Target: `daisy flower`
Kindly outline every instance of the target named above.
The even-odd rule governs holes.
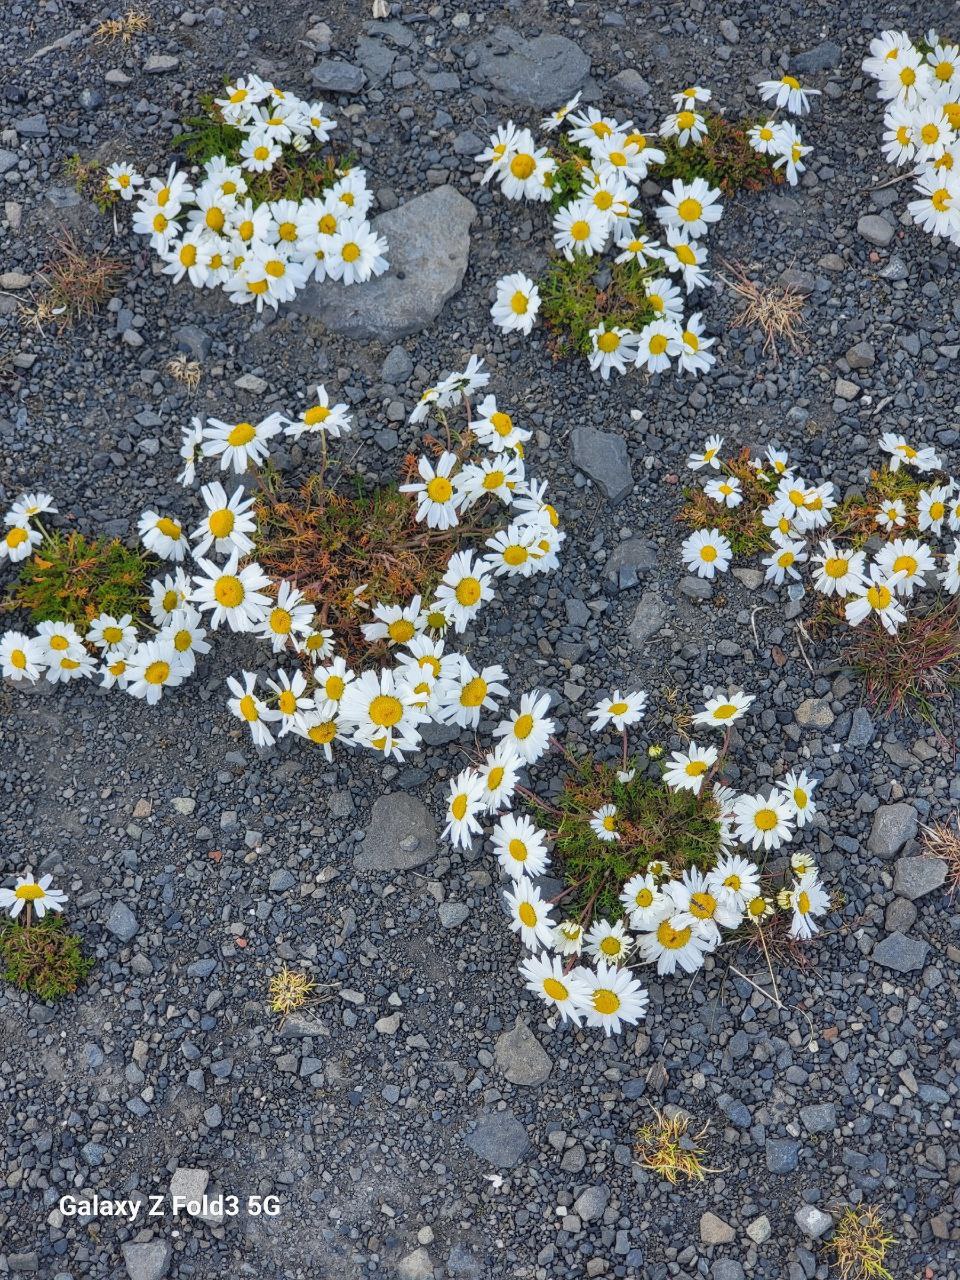
[[[955,541],[953,550],[946,554],[943,571],[938,574],[939,580],[949,594],[954,595],[960,593],[960,542]]]
[[[901,499],[888,499],[882,505],[875,518],[875,522],[888,531],[906,523],[906,505]]]
[[[352,427],[352,420],[348,405],[342,402],[331,405],[329,396],[323,384],[317,386],[314,402],[302,410],[296,420],[289,421],[284,428],[285,434],[297,440],[305,434],[316,435],[324,435],[335,438],[349,433]]]
[[[678,288],[665,276],[658,276],[644,281],[644,291],[648,302],[655,312],[655,322],[667,322],[680,323],[683,311],[683,299]],[[675,336],[671,329],[668,334]],[[662,347],[660,354],[667,349]]]
[[[85,652],[81,638],[73,624],[65,621],[44,620],[38,624],[36,638],[41,662],[52,663],[62,656],[68,656],[74,659],[80,658]]]
[[[492,831],[491,839],[494,853],[502,869],[513,879],[519,879],[525,876],[535,878],[545,873],[549,864],[546,842],[546,834],[525,815],[518,817],[512,813],[507,813],[498,820]]]
[[[777,786],[788,802],[798,829],[803,827],[812,819],[816,812],[816,806],[812,798],[813,792],[817,784],[816,780],[809,778],[805,770],[791,770]]]
[[[932,552],[927,545],[911,538],[898,538],[885,544],[876,555],[875,564],[884,578],[893,581],[896,594],[910,598],[917,587],[923,587],[925,574],[933,574],[936,567]]]
[[[340,703],[341,716],[352,728],[354,741],[402,761],[404,751],[416,750],[420,744],[419,726],[427,717],[418,704],[417,697],[408,681],[388,669],[363,672],[347,685]]]
[[[550,945],[554,925],[551,906],[544,901],[539,889],[528,878],[521,878],[512,884],[503,894],[510,921],[510,928],[519,934],[524,945],[533,952]]]
[[[899,626],[906,618],[906,613],[896,600],[896,581],[885,574],[875,563],[870,567],[869,577],[853,588],[851,599],[845,604],[845,615],[850,627],[857,627],[871,614],[875,614],[887,632],[892,635],[896,633]]]
[[[0,536],[0,562],[5,558],[12,563],[18,563],[28,558],[43,539],[42,534],[25,522],[9,524]]]
[[[705,495],[726,508],[733,508],[741,504],[743,500],[740,480],[734,476],[729,477],[725,476],[710,480],[704,487]]]
[[[116,192],[126,202],[130,201],[138,188],[142,187],[144,179],[132,166],[124,162],[115,162],[107,167],[106,174],[106,184],[109,190]]]
[[[628,234],[616,241],[619,252],[614,260],[618,264],[629,261],[635,261],[639,266],[644,267],[660,256],[661,248],[659,242],[651,240],[645,235]]]
[[[821,542],[819,552],[810,557],[813,568],[813,583],[816,590],[828,596],[834,595],[843,598],[863,583],[866,557],[863,551],[837,547],[831,539]]]
[[[218,628],[225,623],[231,631],[247,632],[255,630],[271,607],[271,601],[262,589],[270,585],[270,580],[255,561],[239,569],[239,554],[235,548],[223,566],[219,567],[208,559],[198,558],[197,564],[202,573],[193,577],[192,601],[197,604],[201,612],[211,611],[211,626]]]
[[[612,803],[601,806],[593,813],[589,820],[590,827],[596,836],[605,843],[619,842],[622,838],[617,830],[617,820],[618,814],[616,806]]]
[[[0,635],[0,675],[13,681],[25,680],[32,683],[38,679],[44,667],[43,648],[39,640],[18,631],[10,630]]]
[[[570,1022],[578,1027],[581,1023],[582,1015],[581,1008],[588,995],[584,969],[576,967],[566,973],[560,956],[549,956],[545,951],[539,954],[527,956],[520,964],[520,972],[529,991],[538,996],[549,1006],[557,1011],[562,1022]]]
[[[189,427],[182,428],[182,439],[179,455],[185,464],[177,478],[179,483],[184,487],[188,487],[194,483],[196,465],[203,452],[202,448],[204,436],[203,427],[198,418],[194,417]]]
[[[483,833],[480,819],[486,808],[483,791],[483,781],[475,770],[467,768],[451,781],[446,806],[446,823],[442,836],[455,847],[470,848],[475,834]]]
[[[704,935],[714,947],[721,941],[720,927],[732,929],[739,925],[742,917],[742,910],[736,901],[713,895],[708,877],[696,868],[687,868],[680,879],[670,881],[664,888],[665,895],[674,906],[669,919],[674,927],[681,928],[690,925]]]
[[[238,486],[228,500],[224,487],[218,481],[202,486],[201,493],[207,511],[202,523],[189,535],[196,544],[192,553],[197,557],[205,557],[212,546],[217,554],[228,555],[235,550],[244,556],[254,550],[254,543],[249,534],[256,532],[256,521],[252,512],[254,498],[246,498],[244,489]]]
[[[538,568],[536,553],[539,543],[541,532],[536,525],[515,521],[486,540],[484,546],[490,549],[482,562],[496,577],[505,575],[527,577]]]
[[[807,168],[802,162],[804,157],[812,151],[812,147],[803,144],[800,135],[790,121],[781,126],[777,139],[778,150],[775,154],[773,169],[783,168],[788,184],[792,186],[796,186],[800,175]]]
[[[533,146],[532,136],[528,131],[519,129],[511,120],[504,125],[500,125],[491,136],[487,147],[476,156],[477,163],[489,165],[481,177],[481,183],[486,184],[492,178],[499,175],[505,169],[513,155],[529,142],[529,147]]]
[[[590,256],[603,252],[609,237],[609,222],[600,214],[589,200],[580,199],[572,202],[558,210],[553,219],[554,243],[568,261],[573,261],[575,254]]]
[[[699,795],[705,776],[717,761],[719,756],[718,749],[712,746],[701,748],[692,739],[686,752],[677,751],[672,754],[664,770],[664,783],[675,790],[689,790],[695,795]]]
[[[149,510],[140,515],[138,527],[141,540],[146,549],[163,559],[178,562],[182,561],[187,551],[187,541],[184,536],[182,527],[178,521]]]
[[[419,482],[412,482],[399,486],[399,492],[417,494],[417,507],[416,518],[418,522],[426,521],[429,528],[445,530],[456,526],[459,522],[458,502],[460,496],[451,478],[455,477],[459,462],[456,454],[444,451],[434,465],[426,455],[421,455],[418,461]]]
[[[711,281],[702,267],[708,257],[706,247],[696,241],[690,242],[682,231],[671,227],[668,231],[668,247],[663,256],[669,271],[680,272],[688,295],[696,289],[704,287]]]
[[[935,534],[940,534],[943,521],[948,512],[948,506],[952,493],[951,486],[933,486],[930,490],[921,489],[918,498],[918,527],[921,532],[929,529]]]
[[[732,553],[731,543],[716,529],[709,530],[697,530],[686,538],[681,545],[681,556],[686,567],[699,577],[712,579],[717,572],[725,572],[729,566]]]
[[[622,124],[612,117],[607,117],[595,108],[587,107],[578,115],[571,114],[568,124],[570,141],[579,142],[589,146],[597,140],[628,128],[630,123]]]
[[[211,646],[206,640],[207,630],[201,625],[202,621],[200,613],[190,606],[184,606],[174,612],[159,634],[157,638],[171,644],[178,655],[186,674],[192,674],[195,669],[197,655],[202,656],[210,651]],[[116,651],[108,651],[107,658],[111,657]]]
[[[601,325],[589,331],[592,347],[589,362],[591,370],[600,372],[602,378],[607,381],[612,370],[625,375],[628,366],[636,363],[639,344],[639,335],[625,327]]]
[[[280,711],[270,707],[256,692],[257,678],[253,672],[241,671],[242,682],[234,677],[227,677],[227,686],[233,697],[227,703],[228,708],[233,715],[247,723],[254,743],[257,747],[267,747],[274,743],[274,735],[268,727],[268,723],[275,722],[281,718]]]
[[[192,590],[190,580],[182,568],[178,567],[173,574],[161,579],[154,579],[151,584],[149,606],[152,620],[156,626],[161,627],[166,623],[175,611],[188,602]]]
[[[504,155],[502,164],[497,168],[497,175],[503,195],[510,200],[532,199],[537,201],[542,197],[543,188],[539,178],[538,170],[547,157],[546,149],[536,147],[532,136],[527,129],[517,131],[513,138],[509,154]]]
[[[656,208],[657,217],[664,226],[684,229],[689,239],[696,239],[705,234],[710,224],[719,220],[722,215],[719,188],[711,188],[703,178],[694,178],[689,184],[675,177],[670,191],[663,189],[664,204]]]
[[[337,656],[329,665],[315,668],[313,674],[315,689],[315,702],[318,709],[325,712],[332,717],[338,710],[348,685],[355,679],[355,673],[347,667],[345,659]]]
[[[286,580],[281,580],[277,586],[276,600],[266,604],[255,629],[258,637],[270,642],[274,653],[282,653],[288,646],[288,642],[292,639],[296,649],[298,639],[302,640],[310,634],[313,625],[315,610],[302,591]]]
[[[95,659],[84,650],[80,650],[77,654],[63,653],[47,659],[46,680],[53,685],[59,682],[68,683],[76,679],[92,678],[96,669]]]
[[[281,145],[261,128],[247,134],[242,140],[240,146],[241,167],[252,173],[268,172],[282,155]]]
[[[241,475],[252,466],[259,467],[269,455],[269,446],[267,442],[281,431],[283,419],[275,412],[257,424],[244,421],[233,424],[209,417],[203,432],[203,456],[208,457],[220,457],[221,471],[232,467],[236,475]]]
[[[746,909],[748,902],[760,892],[759,868],[751,861],[739,855],[727,852],[721,855],[713,869],[707,874],[706,881],[710,893],[721,903],[732,906],[741,914]]]
[[[879,448],[892,456],[889,465],[890,472],[896,472],[903,462],[919,471],[924,472],[940,469],[942,463],[932,446],[923,446],[916,448],[908,444],[905,438],[894,433],[886,432],[879,441]]]
[[[740,690],[729,697],[718,696],[708,700],[703,710],[692,717],[692,724],[723,727],[733,723],[744,715],[755,699],[755,695],[748,695]]]
[[[477,728],[483,710],[495,711],[497,707],[497,698],[507,697],[506,674],[500,665],[490,665],[477,672],[462,653],[459,657],[459,670],[442,679],[437,690],[438,709],[437,718],[443,723],[456,724],[463,728]]]
[[[797,880],[790,889],[783,891],[783,906],[793,912],[790,933],[791,937],[807,940],[818,930],[813,917],[824,914],[830,909],[830,897],[820,882],[817,871],[808,871]]]
[[[656,964],[658,975],[673,975],[679,966],[684,972],[693,973],[702,967],[705,955],[713,950],[712,940],[704,931],[691,924],[680,925],[674,920],[668,917],[658,922],[655,928],[648,932],[639,932],[636,942],[637,953],[644,962]]]
[[[715,470],[719,470],[720,464],[719,454],[724,442],[724,437],[717,435],[713,435],[707,438],[704,448],[701,453],[691,453],[687,460],[687,467],[692,470],[699,470],[705,466],[708,466]]]
[[[496,453],[506,450],[517,450],[531,439],[531,432],[518,426],[511,415],[498,407],[495,395],[486,395],[477,408],[477,417],[471,424],[471,429],[478,441],[491,451]]]
[[[670,318],[652,321],[644,325],[638,336],[637,344],[636,363],[637,368],[646,368],[649,373],[663,372],[670,367],[671,358],[680,355],[679,331],[676,322]]]
[[[5,517],[4,523],[10,525],[21,525],[30,519],[45,513],[57,513],[58,509],[55,505],[52,495],[42,492],[22,493],[13,503],[10,510]]]
[[[776,534],[774,550],[761,561],[766,566],[765,581],[770,581],[777,585],[782,585],[786,577],[799,579],[800,575],[794,566],[807,560],[807,553],[803,542]]]
[[[794,806],[780,793],[774,792],[768,798],[760,794],[740,796],[735,803],[733,811],[738,839],[756,850],[762,847],[766,851],[777,848],[783,843],[792,840],[794,832]]]
[[[0,908],[9,911],[10,918],[17,918],[25,909],[33,911],[38,919],[42,919],[47,911],[62,912],[68,896],[62,891],[52,888],[52,875],[48,874],[36,880],[29,869],[22,875],[18,875],[13,889],[0,888]]]
[[[601,960],[594,971],[584,969],[584,985],[577,999],[577,1008],[584,1015],[587,1025],[601,1028],[606,1035],[618,1034],[624,1025],[632,1025],[645,1017],[649,999],[647,991],[638,980],[631,976],[629,969],[606,965]]]
[[[137,630],[130,614],[124,614],[118,619],[113,615],[103,612],[93,619],[88,628],[86,635],[87,642],[92,643],[102,651],[111,650],[128,650],[137,643]]]
[[[547,715],[550,707],[550,694],[535,690],[521,695],[519,709],[510,709],[508,719],[501,720],[493,731],[493,735],[510,743],[526,764],[536,763],[548,748],[550,736],[555,732],[555,721]]]
[[[390,646],[407,644],[415,638],[420,628],[421,596],[417,594],[407,606],[376,604],[372,612],[375,621],[364,625],[362,629],[364,638],[372,643],[382,639]]]
[[[797,78],[785,73],[779,80],[767,80],[759,83],[758,92],[762,101],[773,103],[776,108],[784,109],[799,116],[808,113],[811,105],[810,100],[813,96],[820,96],[820,90],[803,88]]]
[[[585,943],[586,951],[596,959],[611,965],[620,964],[626,959],[633,945],[633,940],[627,935],[622,921],[597,920],[586,934]]]
[[[620,900],[629,916],[631,926],[636,930],[648,930],[654,927],[673,910],[672,905],[661,890],[656,877],[648,868],[647,873],[639,872],[626,881],[620,894]]]
[[[387,241],[372,229],[369,223],[344,221],[335,235],[331,236],[325,250],[326,275],[347,285],[366,282],[373,276],[378,276],[387,270],[389,263],[385,255],[388,249]]]
[[[751,126],[748,131],[748,140],[751,148],[759,154],[771,156],[781,153],[783,149],[780,137],[782,124],[773,120],[768,120]]]
[[[436,594],[436,601],[445,609],[457,633],[462,633],[481,607],[495,596],[489,574],[470,551],[458,551],[452,555]]]
[[[566,919],[553,928],[549,946],[560,955],[564,956],[579,955],[582,949],[584,937],[584,931],[582,925],[577,921],[570,919]]]
[[[622,694],[615,689],[611,697],[600,700],[589,714],[595,720],[591,728],[597,733],[611,723],[621,733],[641,719],[646,709],[647,695],[643,690]]]
[[[154,705],[159,701],[164,689],[179,686],[189,673],[181,656],[167,639],[158,636],[158,640],[140,643],[126,658],[127,693],[142,699],[149,705]]]
[[[540,294],[534,282],[522,273],[512,273],[499,278],[496,287],[496,297],[490,312],[494,324],[504,332],[519,332],[526,336],[530,334],[541,304]]]
[[[689,143],[698,146],[708,134],[709,130],[704,117],[685,103],[679,110],[668,115],[662,123],[659,130],[660,136],[666,138],[675,137],[679,148],[685,148]]]
[[[547,133],[555,132],[566,119],[569,113],[576,108],[582,95],[579,91],[573,98],[569,100],[561,107],[552,112],[541,120],[541,129]]]

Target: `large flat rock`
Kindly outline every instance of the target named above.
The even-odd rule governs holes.
[[[446,302],[460,290],[468,263],[471,225],[476,215],[474,204],[451,186],[445,184],[373,219],[372,226],[387,239],[389,268],[385,274],[366,283],[349,286],[330,280],[311,284],[288,305],[291,311],[319,319],[327,328],[354,340],[377,340],[388,343],[426,328],[439,314]]]
[[[431,861],[436,852],[436,828],[430,812],[420,800],[405,791],[378,797],[373,806],[370,819],[361,848],[355,856],[355,866],[358,871],[391,871],[412,869]]]
[[[469,53],[477,58],[474,74],[486,81],[499,96],[509,101],[539,108],[559,107],[582,88],[590,72],[590,58],[576,43],[563,35],[547,34],[528,39],[509,27],[499,27],[489,36],[470,45]]]

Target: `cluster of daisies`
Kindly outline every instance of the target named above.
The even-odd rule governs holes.
[[[779,585],[801,580],[801,568],[805,563],[815,591],[843,604],[843,615],[852,628],[872,617],[892,635],[905,620],[909,603],[925,588],[938,586],[951,596],[960,593],[960,481],[942,473],[940,459],[932,446],[913,447],[903,436],[887,432],[878,443],[889,458],[887,473],[895,475],[902,466],[933,478],[910,487],[916,497],[886,497],[871,490],[867,500],[879,543],[869,557],[867,549],[827,536],[837,502],[832,481],[813,485],[797,475],[785,451],[769,447],[764,458],[750,462],[760,479],[769,486],[769,503],[760,516],[769,534],[770,552],[763,560],[766,581]],[[688,457],[689,468],[719,472],[704,485],[705,495],[721,508],[734,509],[744,501],[743,484],[720,460],[723,438],[715,435],[707,440],[703,450]],[[711,578],[729,568],[733,554],[730,540],[716,528],[698,530],[685,539],[680,550],[685,566],[700,577]],[[917,534],[926,534],[928,540],[949,533],[955,534],[951,550],[938,551]]]
[[[200,490],[209,509],[200,554],[219,553],[228,557],[225,566],[202,560],[201,598],[214,608],[214,626],[223,621],[234,630],[252,631],[290,662],[261,685],[254,671],[229,678],[229,710],[247,724],[255,744],[264,746],[291,732],[321,746],[330,760],[335,743],[350,743],[399,760],[420,747],[422,726],[429,721],[475,729],[482,711],[506,693],[500,666],[475,670],[462,654],[445,646],[448,633],[462,634],[495,595],[497,580],[524,578],[556,569],[563,535],[555,509],[545,499],[546,485],[525,473],[522,445],[531,437],[489,394],[474,408],[470,398],[490,380],[479,359],[472,356],[465,370],[450,374],[425,392],[411,415],[412,423],[463,406],[470,424],[468,446],[419,459],[417,480],[399,487],[415,506],[415,520],[431,529],[453,529],[476,504],[488,500],[508,516],[506,523],[493,520],[482,550],[460,549],[452,553],[431,600],[417,596],[402,605],[364,599],[365,587],[358,587],[356,599],[370,614],[362,629],[366,641],[386,644],[394,661],[375,670],[353,671],[336,651],[333,630],[317,625],[316,608],[293,581],[272,581],[249,556],[253,516],[247,516],[241,489],[228,501],[219,483]],[[221,468],[242,470],[267,458],[269,436],[280,430],[294,436],[348,433],[352,424],[346,404],[331,404],[323,387],[295,422],[274,416],[264,425],[210,423],[185,441],[184,450],[219,456]]]
[[[897,167],[910,168],[917,197],[907,205],[911,216],[923,230],[960,244],[960,47],[931,31],[916,45],[905,31],[887,30],[870,42],[869,55],[863,62],[863,69],[876,83],[879,98],[886,104],[882,148],[885,159]]]
[[[220,155],[208,160],[197,183],[173,165],[165,177],[150,178],[149,185],[129,164],[117,163],[107,169],[107,187],[126,201],[137,199],[132,229],[147,237],[175,282],[185,277],[197,288],[221,288],[235,304],[253,303],[258,311],[290,301],[311,279],[331,278],[347,285],[364,282],[388,269],[386,240],[374,231],[366,218],[373,199],[362,168],[338,170],[334,181],[320,198],[256,202],[247,187],[255,175],[272,170],[288,144],[299,152],[327,139],[336,122],[326,116],[322,103],[308,103],[252,74],[226,87],[225,96],[215,101],[224,121],[244,133],[237,164]]]
[[[547,134],[565,125],[579,175],[579,189],[553,213],[554,246],[569,260],[612,252],[616,264],[633,263],[644,272],[644,289],[652,317],[638,332],[621,325],[602,323],[590,331],[590,366],[605,378],[633,367],[660,373],[675,364],[682,370],[698,376],[716,363],[699,311],[684,319],[685,297],[710,283],[704,235],[722,217],[721,192],[698,176],[688,182],[675,178],[654,212],[661,229],[659,241],[645,232],[638,204],[641,183],[668,157],[653,135],[592,108],[578,109],[580,94],[540,122]],[[477,160],[487,165],[482,182],[496,180],[506,199],[553,202],[557,172],[565,158],[536,142],[531,131],[509,122],[498,128]],[[810,93],[791,76],[759,85],[761,99],[774,104],[773,117],[749,129],[750,146],[795,185],[811,147],[803,145],[793,123],[776,118],[781,108],[801,115],[808,110]],[[659,126],[659,138],[671,139],[678,148],[698,148],[709,135],[710,124],[703,110],[712,97],[709,89],[694,85],[673,94],[674,109]],[[540,293],[532,279],[515,272],[499,280],[491,318],[503,331],[529,334],[541,306]]]
[[[35,683],[43,677],[50,683],[68,683],[81,679],[97,679],[104,688],[117,687],[154,705],[165,688],[178,686],[195,670],[197,658],[211,650],[202,616],[189,580],[179,570],[176,576],[154,579],[149,588],[149,621],[126,614],[118,617],[103,612],[93,618],[82,631],[69,620],[49,620],[38,623],[33,636],[15,629],[0,634],[0,674],[15,682]],[[41,516],[58,512],[51,495],[37,492],[21,495],[5,517],[5,531],[0,541],[0,557],[17,564],[42,547],[47,534]],[[179,546],[184,533],[178,523],[147,511],[140,522],[147,548]]]
[[[565,918],[535,883],[550,870],[549,850],[559,834],[539,828],[529,815],[509,808],[521,792],[520,776],[547,751],[555,731],[548,694],[535,691],[525,695],[493,731],[499,742],[477,767],[468,767],[450,783],[444,835],[454,846],[468,847],[489,821],[491,846],[509,886],[503,895],[511,926],[530,953],[519,966],[527,987],[565,1021],[597,1027],[609,1035],[645,1016],[649,995],[632,970],[635,964],[654,964],[661,975],[696,971],[723,940],[721,930],[732,931],[747,922],[759,927],[775,910],[775,901],[764,890],[760,866],[732,849],[739,843],[764,854],[790,842],[815,815],[814,782],[804,771],[790,773],[768,794],[739,794],[718,780],[729,738],[719,747],[691,742],[660,765],[665,790],[691,792],[701,813],[716,822],[718,855],[711,870],[672,866],[641,851],[648,846],[613,802],[601,804],[583,822],[585,836],[601,847],[619,844],[625,862],[636,861],[636,870],[621,886],[622,913],[615,919],[592,919],[590,912]],[[810,856],[798,853],[791,858],[793,880],[778,893],[776,905],[791,913],[790,936],[806,940],[816,932],[816,918],[828,911],[829,899]],[[623,765],[616,778],[629,785],[637,775],[638,762],[627,757],[627,730],[645,715],[647,694],[617,691],[597,704],[591,716],[596,733],[611,725],[623,735]],[[710,699],[693,724],[726,730],[746,713],[754,698],[741,692]],[[647,755],[654,761],[662,752],[651,746]]]

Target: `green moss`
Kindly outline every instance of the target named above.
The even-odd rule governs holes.
[[[583,920],[585,927],[596,918],[619,918],[624,912],[619,898],[624,884],[635,874],[645,871],[653,860],[662,860],[678,874],[688,867],[710,868],[715,864],[720,848],[720,828],[712,802],[685,791],[671,791],[660,777],[641,772],[641,762],[633,760],[634,777],[625,783],[618,778],[616,767],[586,757],[568,777],[554,809],[530,802],[538,824],[555,833],[554,855],[572,892],[564,902],[564,911]],[[590,828],[590,817],[604,804],[617,805],[620,842],[604,842]]]
[[[561,256],[554,260],[539,286],[544,320],[555,331],[557,352],[562,355],[578,352],[590,354],[593,348],[590,331],[602,325],[607,327],[620,326],[637,331],[654,319],[656,314],[645,294],[645,282],[657,273],[653,268],[642,268],[634,261],[616,264],[607,260],[578,255],[571,261]]]
[[[668,184],[676,178],[688,182],[697,177],[705,179],[712,187],[719,187],[727,196],[741,189],[758,190],[769,183],[782,181],[780,174],[772,168],[771,159],[755,151],[749,144],[748,129],[765,118],[750,118],[734,122],[716,114],[706,114],[704,118],[708,127],[708,136],[697,146],[679,147],[675,138],[660,139],[659,144],[666,154],[665,163],[651,174],[657,181]]]
[[[142,613],[145,601],[145,578],[155,565],[154,558],[139,550],[130,550],[118,539],[88,539],[78,532],[67,533],[53,532],[43,542],[31,558],[24,562],[18,578],[11,587],[5,607],[27,610],[33,623],[50,620],[68,620],[82,630],[102,611],[117,617],[128,613],[135,617]]]
[[[56,1001],[74,992],[93,966],[93,959],[83,956],[80,938],[67,932],[61,918],[49,914],[28,928],[9,920],[0,929],[0,954],[4,967],[4,977],[7,982],[44,1000]]]

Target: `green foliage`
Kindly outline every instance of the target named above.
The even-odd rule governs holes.
[[[550,153],[557,163],[550,185],[553,193],[549,205],[552,214],[565,206],[580,195],[582,184],[582,171],[590,165],[591,159],[588,149],[581,145],[571,142],[566,135],[560,135]]]
[[[27,928],[14,921],[7,921],[0,929],[0,954],[4,967],[4,977],[7,982],[44,1000],[55,1001],[74,992],[93,966],[94,960],[83,955],[81,941],[77,936],[66,932],[61,918],[48,914],[41,920]]]
[[[738,458],[723,462],[723,474],[740,480],[743,501],[737,507],[729,508],[708,497],[702,487],[689,487],[683,491],[685,502],[678,516],[679,520],[694,530],[715,528],[729,540],[734,554],[739,557],[766,554],[771,549],[770,530],[763,523],[762,516],[769,506],[779,478],[771,473],[765,481],[750,463],[748,450],[744,450]]]
[[[100,213],[106,213],[119,199],[119,193],[107,187],[107,175],[103,167],[94,161],[85,161],[75,152],[65,160],[64,165],[65,173],[80,194],[94,203]]]
[[[709,132],[699,146],[690,144],[680,148],[675,138],[660,139],[658,144],[665,152],[665,163],[656,169],[655,178],[667,185],[676,177],[686,182],[698,177],[704,178],[712,187],[719,187],[727,196],[741,189],[755,191],[772,182],[783,182],[780,173],[772,168],[772,159],[757,152],[750,146],[747,130],[761,120],[749,119],[732,122],[717,114],[706,114],[704,118]]]
[[[571,262],[563,257],[556,257],[539,285],[544,320],[556,333],[556,346],[558,355],[566,355],[576,351],[589,355],[593,349],[589,331],[603,325],[607,327],[621,326],[637,332],[657,316],[645,293],[645,282],[655,274],[653,268],[642,268],[634,261],[613,264],[578,254]]]
[[[102,611],[118,617],[127,613],[135,617],[141,613],[145,599],[144,580],[154,563],[153,558],[139,550],[130,550],[118,539],[88,539],[76,531],[66,534],[56,531],[46,537],[33,556],[24,562],[17,580],[11,587],[5,607],[28,610],[32,621],[66,620],[83,629]]]
[[[320,156],[310,150],[302,153],[285,146],[282,155],[269,172],[245,174],[249,197],[255,206],[265,202],[287,199],[300,202],[305,199],[318,197],[352,166],[354,158],[348,155],[340,159],[332,155]],[[231,164],[239,164],[241,160],[240,148],[246,135],[243,131],[225,122],[215,104],[215,94],[205,94],[200,97],[201,113],[184,120],[184,130],[173,139],[174,145],[182,148],[188,159],[198,164],[205,164],[215,157],[222,156]]]
[[[687,867],[711,868],[721,849],[718,815],[713,800],[696,796],[687,790],[671,791],[660,777],[641,772],[642,761],[629,762],[635,773],[629,781],[620,781],[617,768],[587,756],[568,777],[555,808],[548,808],[535,799],[530,802],[537,822],[554,833],[554,853],[572,890],[565,910],[581,918],[585,928],[596,918],[618,919],[624,912],[619,896],[625,882],[655,860],[662,860],[677,874]],[[605,804],[616,805],[619,842],[602,841],[589,825],[592,815]]]

